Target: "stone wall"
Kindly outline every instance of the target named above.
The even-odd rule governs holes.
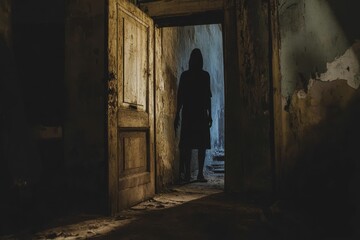
[[[201,26],[195,26],[164,28],[157,30],[156,51],[158,66],[156,76],[156,140],[157,182],[158,189],[176,180],[178,175],[179,156],[178,147],[179,136],[180,132],[175,136],[173,125],[176,109],[176,101],[177,89],[181,73],[188,69],[188,63],[191,51],[195,48],[199,48],[202,52],[204,60],[204,70],[208,71],[211,77],[212,103],[212,111],[213,125],[211,129],[211,151],[208,151],[209,156],[216,154],[223,154],[224,150],[224,83],[223,68],[222,35],[221,25],[205,25]],[[193,162],[192,169],[196,169],[197,155],[194,151],[192,162]]]

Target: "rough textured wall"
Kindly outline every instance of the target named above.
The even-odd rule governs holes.
[[[64,156],[66,164],[70,170],[69,174],[71,183],[74,187],[90,192],[107,191],[105,182],[105,168],[106,164],[105,160],[105,117],[106,119],[104,100],[105,92],[104,88],[105,84],[104,77],[105,35],[105,1],[90,0],[67,1],[66,12],[65,39],[66,37],[65,62],[65,73],[67,92],[66,110],[67,109],[64,127]]]
[[[349,91],[348,89],[358,89],[360,82],[360,69],[359,65],[360,47],[359,37],[360,32],[355,29],[350,29],[348,25],[355,19],[360,19],[354,11],[344,11],[344,3],[339,3],[335,1],[317,0],[286,1],[281,0],[279,9],[281,36],[281,52],[280,52],[284,117],[286,126],[284,143],[288,145],[284,149],[284,159],[293,159],[301,149],[301,144],[304,139],[306,130],[312,135],[310,128],[318,126],[337,115],[346,108],[352,97],[358,91]],[[359,4],[355,1],[347,1],[354,7]],[[286,165],[295,163],[286,162]]]
[[[347,219],[342,223],[346,224],[350,221],[357,197],[359,179],[356,148],[356,143],[360,133],[358,125],[359,115],[359,100],[360,68],[359,62],[360,52],[360,32],[355,24],[360,18],[357,12],[360,3],[355,0],[342,1],[328,0],[279,0],[279,19],[281,39],[280,61],[281,65],[283,105],[283,130],[282,176],[288,193],[292,193],[296,199],[307,200],[301,204],[317,208],[316,212],[324,218],[329,217],[327,210],[332,204],[339,204],[347,207],[332,212],[331,219],[336,218]]]
[[[42,13],[41,5],[45,10],[49,5],[42,5],[45,1],[39,0],[33,2],[16,0],[10,1],[2,0],[0,4],[0,23],[2,47],[1,54],[5,65],[1,72],[7,76],[1,79],[2,101],[3,108],[2,117],[4,128],[2,132],[2,144],[4,156],[2,157],[7,163],[12,184],[17,181],[26,181],[28,185],[33,185],[39,182],[49,162],[56,162],[62,157],[62,149],[61,140],[55,142],[42,137],[43,126],[61,126],[62,113],[61,104],[63,93],[63,53],[64,49],[63,28],[63,0],[53,1],[50,9],[46,13]]]
[[[209,155],[223,153],[224,149],[224,101],[223,86],[224,88],[223,65],[222,38],[221,25],[206,25],[202,26],[195,26],[167,28],[160,29],[157,33],[157,47],[156,52],[157,58],[156,62],[162,64],[157,68],[156,89],[156,112],[157,164],[157,185],[159,189],[177,179],[179,162],[178,143],[179,131],[176,139],[173,126],[173,122],[176,111],[176,100],[177,88],[181,73],[188,69],[188,61],[192,50],[197,47],[202,51],[204,62],[204,70],[208,71],[211,77],[212,103],[212,108],[213,126],[211,129],[211,139],[212,150],[207,152]],[[197,156],[195,151],[193,154],[193,169],[197,168],[196,167]]]
[[[0,202],[1,222],[0,231],[12,231],[9,226],[17,226],[20,230],[41,218],[55,218],[76,206],[76,210],[101,210],[107,206],[104,200],[106,195],[105,158],[105,122],[104,89],[105,25],[105,1],[34,0],[30,1],[16,0],[0,0],[0,193],[1,197]]]
[[[225,18],[225,52],[226,100],[226,149],[225,190],[231,192],[258,192],[265,193],[271,191],[272,187],[271,170],[270,143],[269,72],[269,47],[268,2],[257,0],[255,1],[226,1]]]

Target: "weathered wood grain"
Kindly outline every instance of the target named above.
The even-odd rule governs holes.
[[[112,215],[116,215],[120,210],[131,206],[153,196],[155,192],[154,142],[154,105],[153,101],[154,77],[154,25],[152,19],[134,5],[125,0],[109,0],[108,39],[108,69],[109,73],[108,102],[108,140],[109,174],[109,197]]]

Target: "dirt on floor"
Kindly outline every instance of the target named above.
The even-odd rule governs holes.
[[[310,227],[305,224],[310,217],[303,214],[282,211],[282,204],[278,201],[273,202],[261,201],[223,193],[224,174],[212,174],[207,176],[208,183],[193,182],[188,184],[173,186],[163,193],[156,195],[152,198],[122,212],[117,217],[109,217],[94,215],[78,215],[57,220],[46,227],[41,231],[33,232],[27,232],[0,237],[0,239],[63,239],[67,240],[74,239],[123,239],[127,240],[154,239],[218,239],[243,239],[247,240],[264,239],[282,239],[286,240],[309,239],[353,239],[351,238],[330,238],[324,235],[315,235]]]
[[[122,211],[117,217],[108,217],[93,215],[79,215],[56,220],[43,230],[38,232],[25,232],[17,234],[0,237],[2,239],[87,239],[91,238],[96,239],[205,239],[229,239],[236,238],[247,233],[262,216],[262,210],[251,204],[237,204],[235,200],[229,198],[223,193],[224,183],[224,174],[210,174],[207,172],[208,183],[193,182],[181,185],[175,185],[164,192],[127,210]]]

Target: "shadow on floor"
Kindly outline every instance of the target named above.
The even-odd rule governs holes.
[[[227,196],[221,192],[187,202],[175,207],[159,210],[151,210],[143,213],[141,217],[118,229],[103,236],[96,236],[92,239],[279,239],[277,234],[271,231],[261,220],[263,210],[254,204],[242,202],[236,199]],[[190,192],[189,195],[194,194]]]
[[[126,239],[138,240],[143,239],[215,239],[240,239],[249,240],[266,239],[273,240],[334,239],[358,239],[350,237],[344,231],[343,236],[335,237],[331,235],[332,230],[317,232],[310,223],[312,216],[289,208],[281,201],[272,202],[268,199],[261,199],[254,196],[242,196],[223,193],[223,178],[219,176],[212,176],[207,184],[197,182],[180,186],[174,186],[164,193],[158,194],[151,199],[143,202],[127,210],[122,211],[117,217],[107,217],[99,215],[78,215],[58,220],[41,232],[7,236],[0,239],[63,239],[67,240],[74,239]],[[323,228],[327,226],[322,223],[318,223]]]

